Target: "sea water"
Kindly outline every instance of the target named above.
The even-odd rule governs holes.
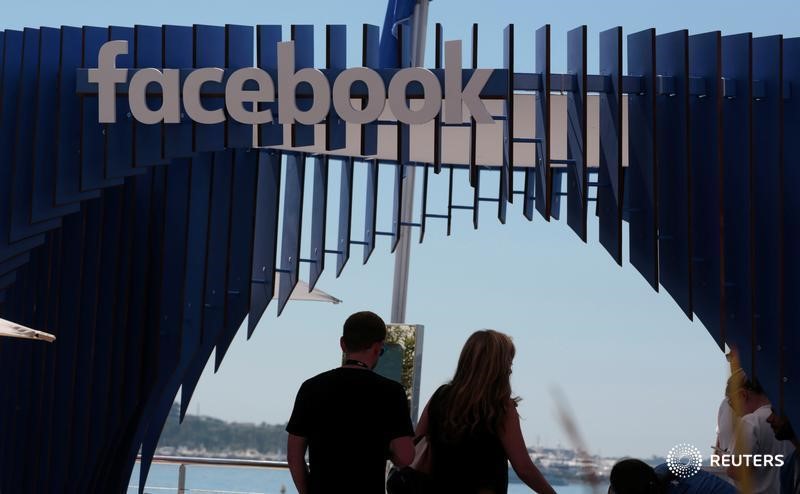
[[[289,470],[243,467],[186,466],[186,482],[187,494],[279,494],[283,492],[287,494],[298,494],[291,481]],[[153,464],[144,491],[149,494],[177,494],[178,472],[178,465]],[[602,487],[594,492],[589,486],[581,485],[553,486],[558,494],[605,494],[606,489]],[[137,464],[133,472],[128,490],[129,494],[138,493],[139,477],[139,465]],[[534,492],[522,484],[509,484],[508,494],[520,494]]]

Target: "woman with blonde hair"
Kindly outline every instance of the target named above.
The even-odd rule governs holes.
[[[522,481],[539,494],[555,494],[554,490],[531,460],[522,435],[519,416],[516,409],[519,398],[512,397],[510,378],[515,351],[511,337],[493,330],[481,330],[472,334],[463,347],[454,377],[451,382],[440,387],[431,398],[422,414],[416,432],[417,438],[426,437],[430,448],[430,469],[433,491],[439,494],[506,494],[508,486],[508,461]]]

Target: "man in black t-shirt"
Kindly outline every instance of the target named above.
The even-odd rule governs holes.
[[[292,414],[286,429],[289,434],[287,452],[290,471],[299,494],[384,494],[386,460],[390,459],[398,467],[409,465],[414,458],[413,430],[405,391],[400,384],[372,372],[382,352],[387,330],[382,318],[371,312],[359,312],[350,316],[345,323],[340,344],[347,358],[343,366],[320,374],[305,381],[298,392]],[[309,453],[310,471],[305,462],[306,448]]]

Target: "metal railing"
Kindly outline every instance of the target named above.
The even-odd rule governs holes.
[[[178,465],[178,477],[177,494],[188,494],[189,491],[186,487],[186,466],[246,467],[251,468],[260,468],[288,470],[288,462],[282,461],[256,460],[241,459],[213,458],[182,456],[157,455],[152,457],[152,463]],[[240,494],[265,494],[260,492],[240,491],[229,491],[198,489],[192,489],[191,491],[197,493]],[[146,489],[159,490],[174,490],[170,487],[146,487]],[[141,460],[141,456],[137,456],[137,461]],[[138,488],[138,486],[131,486],[128,488]],[[282,488],[281,492],[286,492]]]

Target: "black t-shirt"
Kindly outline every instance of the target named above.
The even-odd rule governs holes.
[[[395,438],[414,435],[406,395],[401,385],[366,369],[338,368],[318,375],[304,382],[297,395],[293,411],[286,429],[290,434],[304,437],[308,440],[310,469],[310,493],[315,494],[384,494],[385,461],[389,458],[389,444]]]

